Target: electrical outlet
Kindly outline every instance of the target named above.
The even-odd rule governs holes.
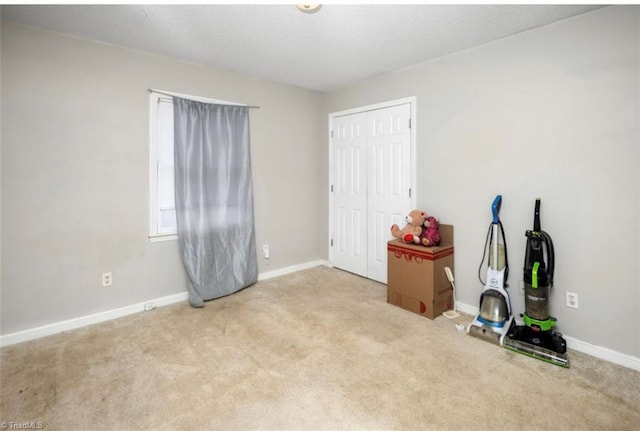
[[[149,302],[149,303],[144,304],[144,311],[150,311],[154,309],[155,309],[155,304],[153,302]]]
[[[566,306],[570,308],[574,308],[577,309],[579,308],[578,295],[577,293],[567,292],[566,293]]]
[[[110,272],[106,273],[103,273],[102,276],[102,287],[108,287],[112,286],[113,281],[112,278],[112,273]]]
[[[266,244],[264,245],[263,246],[263,252],[265,260],[270,258],[269,246],[270,245]]]

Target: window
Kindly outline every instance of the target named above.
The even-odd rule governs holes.
[[[149,237],[154,241],[177,239],[177,229],[174,190],[174,156],[173,99],[172,95],[206,103],[213,103],[231,105],[243,105],[237,103],[182,94],[150,90],[150,233]]]
[[[150,116],[151,120],[150,131],[151,140],[150,157],[151,184],[150,197],[151,206],[150,229],[150,238],[164,237],[168,239],[175,238],[177,231],[174,192],[173,125],[173,107],[172,98],[155,92],[150,92]]]

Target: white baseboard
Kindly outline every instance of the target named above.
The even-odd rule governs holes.
[[[158,298],[126,306],[89,315],[53,323],[38,327],[8,334],[0,336],[0,347],[11,345],[75,329],[145,311],[147,307],[155,308],[189,300],[187,291],[181,293]],[[258,280],[264,280],[275,277],[322,265],[327,266],[332,266],[328,261],[319,260],[258,274]]]
[[[625,367],[633,370],[640,371],[640,358],[618,352],[608,348],[592,344],[563,334],[563,336],[567,343],[567,348]],[[475,316],[478,312],[478,307],[463,303],[456,302],[456,309],[461,312]],[[518,321],[517,324],[523,324],[523,321]]]
[[[160,307],[187,300],[189,295],[185,292],[159,298],[152,300],[130,305],[85,316],[57,322],[34,328],[0,336],[0,347],[6,346],[32,340],[51,335],[115,319],[136,313],[145,311],[145,307],[150,303],[152,308]]]
[[[145,311],[150,304],[152,308],[161,307],[188,300],[187,292],[167,296],[110,310],[46,325],[0,336],[0,347],[7,346],[75,329]],[[568,348],[578,351],[603,360],[635,370],[640,372],[640,358],[625,354],[564,335]],[[328,261],[318,260],[258,274],[258,280],[265,280],[318,266],[332,266]],[[466,314],[473,315],[478,314],[478,307],[460,302],[456,302],[456,310]]]
[[[292,273],[311,268],[318,266],[324,266],[333,267],[328,261],[322,260],[316,260],[318,261],[313,261],[302,264],[292,266],[262,273],[258,275],[258,281],[265,280],[276,277]]]
[[[477,315],[478,311],[479,310],[477,306],[473,306],[468,304],[456,301],[455,306],[456,310],[460,312],[474,316]]]
[[[640,371],[640,358],[618,352],[608,348],[591,344],[587,342],[562,334],[567,343],[567,347],[585,354],[637,371]]]

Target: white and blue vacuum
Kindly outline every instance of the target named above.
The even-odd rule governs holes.
[[[479,313],[467,327],[468,334],[503,346],[506,335],[513,321],[509,296],[506,290],[506,284],[509,272],[506,243],[503,226],[499,218],[499,212],[502,201],[502,196],[498,194],[491,205],[493,219],[488,232],[483,255],[478,274],[485,287],[480,297],[479,308]],[[482,280],[481,273],[487,250],[487,243],[489,252],[488,266],[486,276],[486,281]]]

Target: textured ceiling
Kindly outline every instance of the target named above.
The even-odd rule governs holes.
[[[316,14],[301,13],[294,5],[210,5],[111,5],[40,6],[30,5],[2,6],[2,18],[73,35],[208,65],[260,78],[319,91],[328,91],[374,75],[398,69],[423,61],[593,10],[601,6],[555,5],[394,5],[390,4],[356,5],[325,4]]]

